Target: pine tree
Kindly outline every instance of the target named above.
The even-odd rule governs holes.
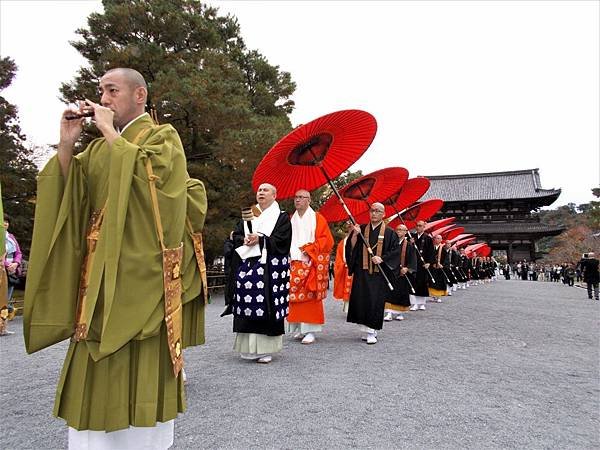
[[[0,96],[0,183],[2,187],[2,200],[5,214],[10,218],[10,230],[16,237],[19,242],[21,249],[27,257],[30,246],[33,227],[34,204],[37,169],[33,161],[33,150],[24,145],[26,137],[22,133],[20,128],[17,108],[6,100],[3,96]],[[17,70],[15,62],[10,57],[0,58],[0,91],[4,91],[12,82]]]
[[[88,60],[89,66],[81,68],[72,82],[63,84],[61,91],[64,102],[74,102],[84,98],[97,99],[98,80],[109,68],[131,67],[143,74],[149,86],[149,104],[155,105],[160,123],[169,122],[178,130],[186,152],[190,176],[202,180],[207,188],[209,207],[205,231],[207,261],[222,253],[222,243],[240,216],[240,208],[255,202],[251,187],[252,174],[261,158],[272,145],[292,128],[288,116],[294,105],[290,98],[296,87],[289,74],[272,65],[257,51],[246,49],[237,19],[229,15],[219,17],[217,9],[195,0],[104,0],[104,13],[92,13],[88,18],[88,27],[76,30],[81,39],[71,44]],[[99,134],[91,125],[86,130],[80,149]]]

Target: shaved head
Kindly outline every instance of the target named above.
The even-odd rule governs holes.
[[[104,76],[111,74],[116,74],[121,75],[130,87],[134,89],[140,87],[142,87],[147,90],[148,88],[144,78],[141,73],[134,69],[128,68],[115,68],[106,72]]]

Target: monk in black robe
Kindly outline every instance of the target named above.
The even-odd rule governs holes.
[[[289,255],[292,231],[289,216],[286,212],[280,210],[276,199],[276,188],[266,183],[259,186],[257,194],[257,204],[252,209],[250,220],[241,221],[231,236],[235,250],[232,255],[230,272],[225,291],[226,310],[224,314],[234,313],[233,330],[236,334],[234,349],[245,359],[255,360],[260,363],[269,363],[272,359],[272,354],[282,351],[282,336],[285,332],[284,327],[284,318],[288,315],[289,265]]]
[[[394,229],[399,239],[399,265],[397,270],[393,272],[391,281],[394,288],[385,304],[385,312],[384,321],[401,320],[405,319],[402,312],[407,311],[410,306],[410,300],[415,282],[415,274],[417,270],[417,257],[414,245],[407,237],[408,229],[404,224],[400,224]]]
[[[431,236],[424,231],[426,225],[425,221],[421,220],[416,223],[416,231],[413,235],[415,247],[418,251],[418,266],[415,278],[415,293],[410,310],[426,310],[425,306],[426,300],[429,296],[429,285],[431,282],[431,278],[429,270],[430,265],[435,262],[435,258],[433,246],[433,242]]]
[[[378,202],[371,205],[370,216],[370,223],[360,226],[356,225],[346,243],[345,253],[349,271],[349,275],[353,275],[353,282],[349,302],[349,308],[347,318],[348,322],[361,324],[366,335],[362,338],[369,344],[375,344],[377,340],[377,330],[382,328],[384,312],[385,299],[389,297],[389,288],[384,277],[380,271],[385,269],[387,277],[391,279],[391,272],[397,269],[399,261],[398,237],[391,229],[387,228],[383,220],[384,214],[384,206]],[[373,256],[369,255],[367,250],[357,235],[360,229],[373,252]]]

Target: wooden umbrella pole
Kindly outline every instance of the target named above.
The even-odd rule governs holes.
[[[408,228],[401,215],[401,211],[400,213],[396,208],[394,204],[391,204],[392,208],[394,209],[395,213],[402,223],[407,228],[407,232],[418,255],[423,265],[426,264],[422,255],[414,240],[413,236]],[[427,271],[433,283],[435,284],[435,279],[430,271],[428,267],[426,267],[426,271]]]
[[[357,225],[357,223],[342,197],[325,170],[320,164],[319,167],[322,173],[335,194],[338,198],[353,225]],[[375,256],[370,246],[361,231],[359,231],[359,235],[362,242],[366,248],[368,253],[371,257]],[[393,290],[393,287],[389,279],[380,264],[376,264],[379,268],[380,273],[382,274],[386,281],[390,290]]]

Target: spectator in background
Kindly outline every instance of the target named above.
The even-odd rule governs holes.
[[[5,245],[6,255],[4,259],[4,269],[6,270],[8,281],[8,303],[9,313],[12,313],[13,309],[12,295],[15,287],[19,282],[19,278],[21,274],[22,254],[19,245],[15,236],[8,231],[10,223],[9,217],[5,215],[4,218]]]
[[[566,264],[566,266],[563,271],[563,273],[564,283],[571,287],[574,286],[575,274],[575,270],[572,265],[573,264]]]
[[[590,253],[584,254],[582,259],[579,263],[582,271],[584,281],[587,285],[588,298],[592,300],[592,290],[596,301],[600,300],[599,295],[599,284],[600,280],[599,261],[591,251]]]

